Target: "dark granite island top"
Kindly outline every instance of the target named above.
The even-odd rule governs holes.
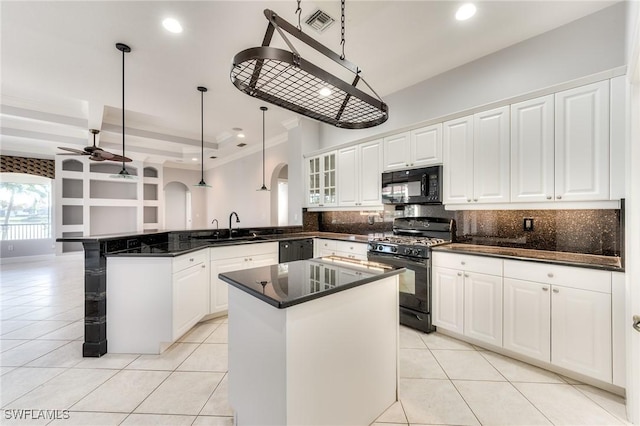
[[[220,279],[237,288],[277,308],[282,309],[375,281],[401,273],[406,269],[368,261],[359,261],[345,258],[330,256],[330,257],[311,259],[224,273],[219,275]]]

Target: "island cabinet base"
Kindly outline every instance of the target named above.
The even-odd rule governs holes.
[[[369,425],[398,399],[399,320],[398,315],[398,276],[391,276],[380,280],[282,309],[278,309],[233,286],[229,286],[229,402],[235,412],[237,425]]]

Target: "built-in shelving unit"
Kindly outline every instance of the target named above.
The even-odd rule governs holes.
[[[143,228],[148,231],[160,229],[163,221],[161,214],[161,210],[162,184],[162,168],[156,167],[148,166],[143,168]]]
[[[56,237],[64,237],[99,235],[155,230],[163,228],[162,205],[162,165],[147,165],[136,161],[126,164],[126,169],[133,179],[119,179],[111,177],[120,173],[123,164],[112,162],[92,162],[83,156],[74,158],[56,158]],[[59,243],[57,249],[57,254],[82,251],[81,243]]]

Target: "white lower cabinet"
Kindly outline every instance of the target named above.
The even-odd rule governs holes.
[[[227,311],[228,307],[228,284],[218,278],[218,274],[229,272],[258,267],[278,264],[278,243],[274,242],[267,243],[247,244],[242,244],[234,246],[210,247],[210,289],[209,314],[221,313]]]
[[[434,325],[468,338],[474,343],[484,342],[533,359],[604,382],[624,387],[624,337],[619,330],[624,304],[624,275],[601,270],[517,260],[504,260],[490,257],[438,252],[433,252],[432,286],[433,297],[432,312]]]
[[[500,276],[481,274],[470,272],[464,272],[464,334],[468,336],[491,344],[497,346],[502,346],[502,277]]]
[[[209,291],[208,250],[205,249],[175,257],[126,257],[110,256],[107,262],[107,315],[109,323],[107,329],[108,351],[112,353],[130,353],[157,354],[161,353],[199,321],[207,315]]]
[[[432,274],[432,307],[433,313],[432,321],[435,326],[458,333],[463,334],[464,330],[463,322],[464,318],[464,306],[463,302],[464,284],[462,272],[446,268],[433,267]]]
[[[344,241],[316,238],[314,241],[314,257],[339,256],[357,260],[367,260],[367,243]]]
[[[611,295],[599,292],[554,286],[552,290],[552,346],[551,363],[609,383],[612,379],[611,312]]]
[[[463,255],[436,252],[433,256],[432,294],[433,298],[433,323],[437,326],[497,346],[502,346],[502,260]]]
[[[551,312],[550,285],[526,281],[504,278],[504,293],[503,316],[504,323],[503,332],[503,348],[546,362],[550,362],[551,340]]]
[[[209,272],[207,268],[206,256],[203,256],[199,262],[182,270],[173,273],[173,340],[176,340],[186,332],[201,319],[208,314],[208,305],[207,301],[209,278]],[[195,262],[194,256],[186,255]],[[174,259],[174,269],[176,262]]]
[[[505,260],[504,265],[505,287],[505,348],[608,383],[612,383],[612,347],[611,272],[582,268],[521,261]]]

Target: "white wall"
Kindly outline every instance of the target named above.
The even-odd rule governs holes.
[[[187,186],[191,193],[192,229],[202,229],[207,228],[207,219],[206,210],[207,194],[212,188],[202,188],[193,186],[199,182],[201,178],[201,174],[199,170],[191,170],[163,167],[163,187],[172,182],[180,182]],[[168,212],[165,211],[165,224],[168,219]],[[205,175],[205,181],[209,184],[208,180]]]
[[[238,227],[265,227],[270,226],[271,222],[270,192],[256,191],[262,186],[262,150],[247,156],[205,171],[205,181],[213,187],[207,189],[207,203],[206,208],[202,210],[206,215],[204,228],[216,227],[210,223],[214,218],[218,219],[220,228],[227,228],[229,216],[232,211],[236,211],[241,221]],[[271,176],[276,166],[281,163],[288,163],[287,142],[266,148],[265,155],[265,178],[266,186],[270,185]],[[237,227],[234,220],[233,226]]]
[[[305,118],[299,120],[299,124],[289,130],[288,139],[288,157],[289,161],[288,180],[289,199],[288,204],[288,217],[289,225],[302,225],[302,217],[301,213],[303,207],[306,176],[305,164],[303,154],[320,149],[320,123]]]
[[[324,148],[373,136],[399,128],[516,96],[621,66],[626,64],[625,49],[625,1],[556,29],[501,50],[383,98],[389,106],[390,118],[385,124],[370,129],[356,130],[339,129],[325,124],[321,125],[320,144]],[[423,52],[423,56],[428,59],[428,52]],[[376,82],[370,82],[374,88]]]

